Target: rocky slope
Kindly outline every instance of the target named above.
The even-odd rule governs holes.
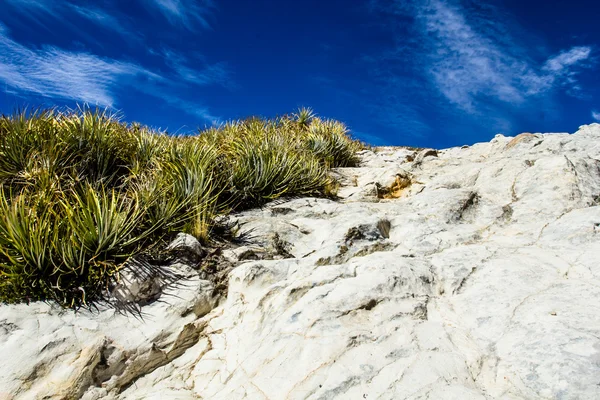
[[[600,399],[600,124],[583,126],[576,134],[523,134],[514,138],[498,136],[490,142],[439,151],[385,148],[362,152],[362,167],[337,169],[341,201],[302,198],[274,204],[234,216],[251,237],[247,245],[225,251],[223,257],[238,266],[230,272],[227,297],[219,299],[215,286],[189,265],[175,264],[171,267],[188,277],[184,286],[166,289],[159,299],[143,307],[142,319],[105,310],[97,314],[64,312],[46,304],[0,306],[0,398],[31,399],[45,398],[200,399]],[[180,245],[195,249],[189,238],[181,237]]]

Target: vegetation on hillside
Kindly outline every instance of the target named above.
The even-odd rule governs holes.
[[[195,136],[170,136],[136,124],[127,125],[105,111],[83,109],[76,111],[50,110],[18,113],[0,117],[0,301],[9,303],[40,300],[54,301],[66,307],[81,308],[103,298],[123,267],[134,257],[171,239],[178,232],[190,233],[205,242],[210,240],[216,217],[232,211],[258,206],[282,196],[295,195],[329,196],[335,182],[326,173],[329,167],[351,166],[356,163],[355,152],[361,145],[347,136],[347,130],[341,122],[319,119],[308,109],[301,109],[297,113],[274,119],[251,118],[206,130]]]

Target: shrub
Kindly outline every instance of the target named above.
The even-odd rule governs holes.
[[[242,137],[235,140],[229,150],[230,164],[230,173],[228,183],[232,196],[242,208],[256,206],[285,195],[303,194],[308,195],[318,195],[329,182],[325,169],[319,164],[317,159],[308,152],[297,149],[293,140],[278,132],[264,137]]]
[[[44,110],[24,111],[0,118],[0,302],[15,302],[45,300],[76,308],[104,299],[123,266],[136,266],[136,256],[162,244],[181,231],[192,234],[204,242],[210,242],[216,219],[230,211],[258,206],[282,196],[329,195],[334,183],[326,171],[331,167],[356,165],[355,153],[361,145],[347,136],[347,129],[340,122],[320,119],[308,108],[291,115],[269,120],[257,118],[231,122],[190,137],[171,136],[153,131],[136,123],[128,125],[106,111],[83,108],[75,111]]]
[[[308,150],[329,167],[354,167],[358,165],[358,159],[356,153],[363,145],[349,138],[347,129],[344,125],[337,121],[316,119],[307,127],[306,145]]]

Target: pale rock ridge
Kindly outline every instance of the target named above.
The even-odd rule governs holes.
[[[196,399],[598,399],[600,393],[600,124],[581,126],[576,134],[523,134],[513,138],[499,135],[490,142],[438,151],[388,147],[361,151],[362,167],[337,169],[342,201],[303,198],[282,202],[234,216],[253,237],[251,244],[224,252],[224,258],[239,265],[230,274],[227,298],[219,303],[213,283],[201,280],[197,271],[180,263],[172,267],[187,277],[186,286],[171,289],[143,308],[144,320],[103,311],[98,315],[76,315],[44,304],[0,306],[0,349],[4,364],[0,372],[0,397],[23,399],[49,398]],[[202,251],[181,238],[192,251]]]

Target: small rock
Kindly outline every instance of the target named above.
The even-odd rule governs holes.
[[[111,293],[119,302],[130,303],[134,303],[142,306],[154,301],[160,297],[162,290],[162,286],[160,278],[150,270],[134,267],[126,267],[120,274],[118,283]]]
[[[414,163],[418,165],[418,164],[422,163],[425,158],[428,157],[438,157],[438,151],[434,149],[427,149],[420,151],[415,158]]]
[[[223,257],[228,261],[233,264],[244,261],[259,260],[265,258],[266,252],[264,249],[258,248],[254,246],[241,246],[236,248],[223,251]]]
[[[177,257],[186,259],[192,263],[198,263],[206,254],[199,241],[194,236],[184,233],[179,233],[173,242],[172,241],[166,249]]]

